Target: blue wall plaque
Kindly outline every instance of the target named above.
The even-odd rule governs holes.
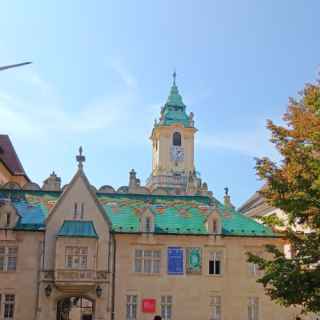
[[[168,247],[168,274],[175,275],[179,275],[184,274],[184,268],[183,249],[180,247]]]

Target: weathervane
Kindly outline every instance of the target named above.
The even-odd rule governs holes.
[[[83,167],[83,162],[85,162],[85,156],[83,154],[83,150],[81,145],[79,148],[79,155],[76,156],[76,160],[78,163],[79,170],[80,169],[84,168]]]
[[[176,71],[174,68],[173,77],[173,84],[176,85]]]

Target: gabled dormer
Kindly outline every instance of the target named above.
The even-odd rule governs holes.
[[[65,273],[64,268],[68,269],[65,263],[65,257],[69,251],[81,252],[79,251],[87,252],[88,259],[92,262],[94,276],[98,270],[105,271],[108,269],[108,260],[110,256],[108,252],[111,226],[110,222],[97,198],[95,193],[86,176],[82,165],[86,158],[82,154],[82,148],[80,148],[77,158],[78,164],[78,170],[59,198],[46,220],[45,259],[45,269],[50,270],[59,268],[60,275]]]
[[[154,215],[150,210],[146,209],[141,215],[140,220],[140,231],[143,233],[148,233],[146,234],[154,233],[155,229],[155,226]]]
[[[213,235],[221,235],[222,231],[222,226],[221,217],[219,212],[217,208],[214,208],[209,214],[205,222],[206,228],[208,232],[208,234]]]
[[[14,206],[10,204],[10,201],[4,201],[0,202],[0,229],[11,229],[15,227],[19,219],[19,216]]]

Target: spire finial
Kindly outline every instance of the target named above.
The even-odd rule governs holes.
[[[173,76],[173,85],[176,85],[176,69],[174,69]]]
[[[81,145],[79,148],[79,155],[76,156],[76,160],[78,163],[78,168],[81,169],[83,168],[83,162],[85,162],[85,156],[83,154],[83,149]]]
[[[228,196],[229,190],[229,188],[227,187],[224,188],[225,194],[227,196]]]

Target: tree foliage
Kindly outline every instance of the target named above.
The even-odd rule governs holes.
[[[267,126],[271,133],[271,140],[281,155],[281,162],[274,162],[267,158],[257,159],[256,166],[258,176],[266,182],[261,192],[271,206],[282,209],[288,216],[287,226],[283,236],[290,243],[293,254],[288,258],[280,249],[274,246],[267,246],[266,250],[271,254],[271,258],[262,258],[249,253],[249,261],[257,264],[263,272],[263,276],[258,280],[265,288],[267,294],[274,300],[285,306],[300,306],[304,312],[320,312],[320,306],[320,86],[319,82],[315,84],[307,84],[299,95],[298,99],[290,99],[287,111],[283,117],[285,125],[277,125],[269,120]],[[274,227],[279,223],[273,218],[266,222]]]

